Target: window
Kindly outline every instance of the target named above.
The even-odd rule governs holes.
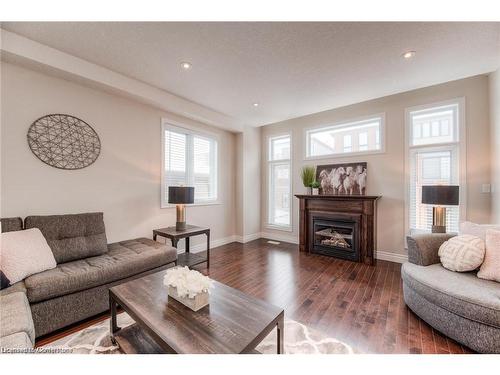
[[[360,151],[364,151],[368,150],[368,133],[366,132],[361,132],[363,133],[359,133],[359,149]]]
[[[427,106],[423,108],[408,111],[407,119],[409,131],[409,150],[408,154],[409,162],[409,227],[410,233],[421,232],[430,232],[432,225],[432,205],[421,204],[422,185],[460,185],[460,152],[461,144],[459,136],[459,113],[461,102],[456,101],[449,104]],[[458,232],[460,216],[460,206],[449,206],[447,210],[447,230],[451,232]],[[461,190],[460,205],[464,205],[463,199],[464,195]]]
[[[364,152],[377,152],[383,150],[383,145],[380,140],[380,136],[383,125],[383,116],[381,115],[366,119],[338,124],[336,125],[306,130],[306,158],[312,158],[325,157],[337,154],[355,153]]]
[[[459,105],[457,103],[443,106],[424,109],[410,112],[410,120],[411,124],[410,129],[410,145],[413,146],[434,144],[458,142],[458,113]]]
[[[269,138],[268,163],[268,224],[274,227],[285,229],[291,228],[291,180],[290,176],[291,168],[291,138],[288,134],[284,136],[278,136]]]
[[[179,127],[175,127],[164,123],[162,140],[163,144],[163,156],[162,197],[161,201],[162,207],[168,207],[168,186],[195,186],[195,203],[208,203],[217,201],[217,166],[218,162],[217,145],[217,140],[213,137],[200,134]]]

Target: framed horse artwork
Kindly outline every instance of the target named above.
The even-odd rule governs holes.
[[[348,163],[325,165],[320,165],[316,167],[316,179],[320,184],[320,194],[329,195],[366,195],[367,173],[367,162],[359,162],[357,163]]]

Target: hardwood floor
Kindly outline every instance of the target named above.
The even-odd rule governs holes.
[[[208,273],[205,264],[194,267],[212,278],[247,293],[284,308],[286,319],[294,319],[341,341],[351,346],[356,353],[471,353],[469,349],[442,335],[413,314],[404,304],[400,272],[401,264],[379,261],[373,266],[322,256],[299,253],[298,245],[283,243],[277,245],[269,244],[264,238],[244,244],[233,243],[211,250],[211,264]],[[42,345],[108,317],[104,315],[38,341],[36,345]]]

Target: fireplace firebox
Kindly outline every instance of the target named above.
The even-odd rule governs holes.
[[[296,195],[300,202],[299,245],[299,250],[305,252],[325,255],[368,264],[374,264],[376,245],[376,202],[380,196],[349,196],[327,195]]]
[[[333,220],[319,217],[313,219],[313,241],[312,252],[316,253],[355,261],[359,261],[358,235],[356,222],[349,220]]]

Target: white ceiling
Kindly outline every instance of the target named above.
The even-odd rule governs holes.
[[[500,23],[344,23],[166,23],[80,23],[32,23],[6,22],[1,25],[5,29],[162,89],[232,117],[248,125],[259,126],[362,101],[496,70],[500,64]],[[408,61],[400,57],[406,50],[416,50],[416,57]],[[189,61],[194,65],[190,71],[182,71],[180,61]],[[257,107],[253,106],[254,101],[261,104]]]

